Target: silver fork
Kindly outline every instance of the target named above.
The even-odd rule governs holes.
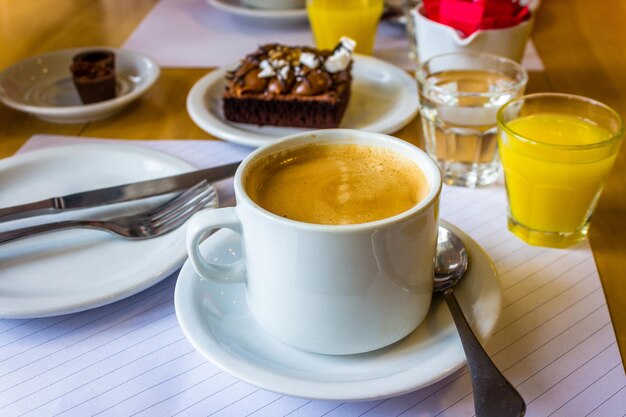
[[[62,229],[73,228],[86,228],[104,230],[127,239],[139,240],[151,238],[163,235],[179,227],[192,215],[207,205],[215,196],[215,191],[205,179],[171,200],[160,206],[147,212],[116,217],[105,220],[73,220],[50,223],[27,227],[0,233],[0,244],[6,243],[38,234],[46,233]]]

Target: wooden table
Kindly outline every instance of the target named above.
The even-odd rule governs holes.
[[[626,116],[626,34],[619,29],[626,23],[626,0],[607,2],[591,2],[584,0],[550,0],[542,2],[535,25],[533,38],[546,67],[546,72],[531,73],[527,92],[554,91],[584,95],[606,103]],[[157,0],[137,0],[130,2],[114,0],[0,0],[0,70],[26,57],[57,49],[95,45],[120,47]],[[214,139],[195,125],[188,116],[185,107],[186,93],[197,80],[206,73],[208,69],[164,69],[159,80],[149,92],[119,115],[103,121],[78,125],[59,125],[47,123],[0,105],[0,158],[14,154],[32,134],[41,133],[110,138],[149,139]],[[623,148],[593,218],[590,241],[603,284],[623,359],[626,364],[626,241],[626,149]],[[410,142],[418,143],[420,127],[417,119],[395,135]]]

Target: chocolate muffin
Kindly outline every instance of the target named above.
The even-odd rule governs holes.
[[[94,103],[114,98],[116,94],[115,63],[115,57],[112,52],[104,50],[93,50],[84,52],[77,55],[73,58],[73,62],[70,69],[73,75],[73,81],[83,104],[87,104]]]

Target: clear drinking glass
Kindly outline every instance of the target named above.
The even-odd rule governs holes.
[[[514,100],[502,107],[497,116],[499,131],[498,142],[505,178],[509,208],[508,219],[509,230],[531,245],[554,247],[565,247],[584,239],[587,233],[591,216],[609,173],[616,159],[624,135],[623,120],[614,110],[599,102],[580,96],[552,93],[531,94]]]
[[[502,105],[512,99],[522,95],[528,78],[526,70],[516,62],[506,58],[494,55],[481,53],[460,52],[435,56],[420,65],[416,74],[418,86],[421,117],[427,153],[439,163],[446,184],[473,187],[485,185],[495,182],[499,175],[499,159],[497,149],[497,134],[496,113]]]
[[[423,0],[403,0],[402,4],[405,23],[406,34],[409,45],[409,49],[408,53],[409,59],[415,62],[419,61],[416,32],[416,23],[414,15],[417,13],[417,9],[421,6]]]

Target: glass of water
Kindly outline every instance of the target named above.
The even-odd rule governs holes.
[[[409,45],[409,50],[408,55],[410,60],[417,62],[419,61],[416,32],[415,17],[417,10],[421,5],[423,1],[421,0],[402,0],[402,6],[405,23],[406,34]]]
[[[462,52],[435,56],[420,65],[416,74],[418,86],[421,117],[427,153],[441,166],[445,184],[474,187],[490,184],[496,181],[499,176],[500,166],[497,148],[497,131],[496,114],[500,107],[510,100],[522,95],[528,78],[526,70],[519,64],[512,60],[492,54]]]

